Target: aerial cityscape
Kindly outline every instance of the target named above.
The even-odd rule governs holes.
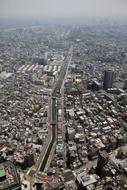
[[[0,12],[0,190],[127,190],[127,20],[122,18],[118,19],[102,18],[77,18],[77,20],[70,18],[59,19],[51,18],[44,21],[44,19],[20,19],[18,13],[18,5],[16,13],[18,19],[12,18],[8,19],[3,17],[6,15],[16,17],[11,11],[6,10],[1,1],[0,5],[3,6],[2,15]],[[24,10],[23,14],[28,16]]]

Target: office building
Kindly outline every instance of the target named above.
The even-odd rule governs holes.
[[[112,70],[106,70],[104,74],[103,88],[106,90],[109,88],[112,88],[113,83],[113,79],[114,73]]]
[[[99,152],[99,154],[97,164],[96,171],[98,175],[99,173],[99,176],[102,172],[104,166],[108,163],[109,157],[107,152],[106,151],[103,151]]]

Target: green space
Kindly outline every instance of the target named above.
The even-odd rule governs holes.
[[[5,170],[4,169],[0,169],[0,178],[4,176],[5,176]]]

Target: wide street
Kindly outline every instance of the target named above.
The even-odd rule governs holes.
[[[73,46],[71,46],[69,50],[69,52],[64,64],[63,65],[60,72],[59,77],[53,89],[51,97],[51,104],[49,109],[51,114],[50,119],[51,123],[49,125],[49,132],[47,138],[47,140],[43,148],[37,163],[36,165],[37,167],[37,172],[39,171],[44,172],[48,163],[49,166],[53,152],[52,149],[55,142],[56,144],[57,127],[57,97],[62,95],[60,93],[60,92],[64,85],[64,82],[66,78],[69,66],[71,62],[72,56]]]

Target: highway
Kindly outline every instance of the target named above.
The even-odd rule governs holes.
[[[69,51],[68,56],[66,59],[66,60],[61,69],[60,73],[59,78],[56,85],[55,86],[52,93],[52,97],[57,97],[57,94],[60,94],[60,90],[63,84],[66,77],[66,75],[68,71],[69,66],[71,62],[72,56],[73,46],[71,46]]]
[[[51,112],[51,123],[49,133],[48,135],[46,144],[42,151],[37,164],[37,171],[45,172],[47,164],[51,161],[50,156],[51,158],[51,154],[53,147],[54,143],[56,142],[57,128],[57,100],[58,94],[60,97],[60,92],[61,88],[64,84],[65,79],[68,71],[68,68],[71,62],[72,56],[73,47],[71,46],[69,51],[68,56],[65,63],[62,67],[59,76],[59,78],[56,83],[51,95],[51,108],[50,106]]]

